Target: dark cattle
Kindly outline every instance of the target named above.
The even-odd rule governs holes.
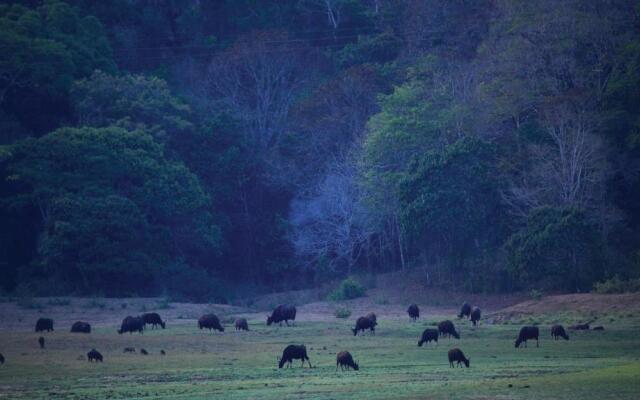
[[[458,318],[469,317],[471,313],[471,307],[466,301],[462,306],[460,312],[458,316]]]
[[[224,327],[220,323],[219,318],[214,314],[207,314],[200,317],[198,321],[198,325],[199,329],[205,328],[210,330],[217,330],[224,333]]]
[[[54,330],[53,325],[53,320],[49,318],[41,318],[37,320],[37,321],[35,329],[35,332],[40,332],[45,331],[49,332]]]
[[[603,331],[606,329],[602,326],[597,326],[595,327],[591,330],[598,331]]]
[[[539,331],[538,327],[532,326],[525,326],[520,329],[519,335],[515,343],[515,347],[518,348],[523,341],[527,348],[527,341],[535,339],[537,343],[537,347],[539,347]]]
[[[87,357],[89,362],[95,361],[98,362],[98,361],[101,362],[103,361],[103,356],[95,349],[93,349],[87,353]]]
[[[455,327],[453,323],[449,320],[441,321],[438,325],[438,330],[440,335],[443,336],[452,336],[457,339],[461,338],[460,337],[458,333],[455,329]]]
[[[565,331],[564,327],[561,325],[553,325],[551,328],[551,336],[556,340],[560,337],[564,338],[565,340],[569,340],[569,338]]]
[[[352,368],[357,371],[359,370],[359,365],[353,359],[352,355],[347,351],[342,351],[337,354],[336,371],[339,365],[343,372],[345,367],[347,369]]]
[[[235,328],[236,330],[240,330],[249,331],[248,323],[246,319],[244,318],[237,318],[235,322]]]
[[[38,342],[40,346],[41,349],[44,349],[45,345],[45,341],[44,336],[43,338],[42,336],[38,338]]]
[[[77,321],[72,326],[70,332],[75,333],[91,333],[91,328],[90,324],[85,322]]]
[[[454,366],[454,362],[457,362],[457,367],[458,365],[459,367],[462,362],[468,368],[470,365],[470,359],[467,359],[459,348],[454,348],[448,351],[448,358],[450,365],[451,368],[455,367]]]
[[[162,355],[166,355],[166,352],[163,350],[161,350],[160,353]]]
[[[143,348],[140,349],[140,354],[144,355],[148,355],[148,352]]]
[[[0,364],[4,364],[5,360],[4,356],[1,354],[0,355]]]
[[[420,315],[418,306],[416,304],[412,304],[408,307],[407,312],[411,320],[416,321],[419,317]]]
[[[434,340],[437,345],[439,333],[440,332],[436,329],[432,329],[428,328],[423,331],[420,341],[419,340],[418,345],[420,348],[423,344],[424,343],[428,343]]]
[[[589,330],[590,328],[590,324],[588,323],[584,323],[586,324],[578,324],[570,326],[569,327],[570,330]]]
[[[150,324],[148,325],[152,325],[152,329],[155,329],[158,325],[163,329],[165,329],[165,323],[157,313],[146,313],[141,316],[145,325]]]
[[[363,334],[366,329],[370,329],[371,333],[375,335],[375,330],[376,322],[373,320],[365,316],[366,317],[360,317],[357,319],[355,328],[352,328],[352,329],[354,336],[357,335],[358,331],[362,331],[363,332]]]
[[[279,360],[279,368],[283,367],[285,363],[288,363],[288,367],[291,367],[293,359],[302,359],[302,368],[304,365],[304,361],[306,360],[311,368],[312,366],[307,355],[306,347],[303,345],[288,345],[284,350],[282,356]]]
[[[269,326],[273,323],[278,323],[281,325],[282,321],[284,321],[288,327],[289,326],[288,321],[290,320],[295,321],[297,311],[295,306],[286,304],[277,306],[273,311],[272,315],[267,317],[267,325]]]
[[[366,313],[365,317],[370,319],[373,322],[374,326],[377,326],[377,317],[375,313],[371,312],[367,314]]]
[[[472,311],[470,315],[471,322],[472,322],[475,327],[477,323],[481,318],[481,310],[477,307],[473,307]]]
[[[136,353],[135,348],[131,347],[126,347],[123,352],[126,353]]]
[[[138,316],[138,317],[127,316],[122,322],[121,327],[118,331],[119,334],[125,333],[127,332],[132,333],[137,331],[142,335],[144,328],[144,322],[142,318]]]

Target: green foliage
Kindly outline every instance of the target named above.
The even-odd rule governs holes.
[[[543,292],[539,290],[535,289],[532,289],[529,293],[529,297],[534,300],[541,300],[543,296]]]
[[[593,292],[601,294],[625,293],[634,292],[640,292],[640,278],[624,280],[617,276],[614,277],[606,280],[595,283],[593,287]]]
[[[401,39],[389,32],[385,32],[378,35],[365,35],[359,36],[357,42],[346,45],[338,51],[336,57],[339,63],[342,68],[347,68],[354,65],[368,63],[383,63],[392,61],[396,58],[400,50]]]
[[[337,288],[328,295],[328,299],[332,301],[337,301],[348,300],[357,298],[362,297],[366,294],[366,288],[353,278],[348,278],[343,280]]]
[[[346,308],[336,308],[334,311],[334,315],[335,317],[341,319],[345,319],[352,315],[352,311]]]

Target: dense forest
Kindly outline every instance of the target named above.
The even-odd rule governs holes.
[[[422,268],[427,285],[474,291],[556,290],[585,292],[604,279],[637,279],[640,275],[640,2],[636,0],[207,0],[3,1],[0,13],[0,290],[7,293],[125,296],[164,295],[202,301],[220,301],[232,295],[303,288],[345,276]]]

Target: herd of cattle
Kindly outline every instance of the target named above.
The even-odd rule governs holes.
[[[146,313],[140,316],[127,316],[122,322],[118,334],[139,332],[141,335],[148,324],[154,329],[158,327],[165,328],[166,324],[157,313]],[[424,330],[418,343],[419,348],[426,343],[433,342],[437,344],[439,337],[451,337],[461,339],[453,322],[449,320],[444,320],[437,324],[437,329],[428,328]],[[286,363],[289,368],[294,360],[301,360],[304,367],[305,360],[312,367],[304,345],[289,345],[283,351],[282,355],[278,360],[278,365],[281,369]],[[296,317],[296,306],[284,304],[275,308],[271,315],[267,317],[267,325],[284,322],[288,327],[290,320],[294,324]],[[354,335],[367,330],[374,336],[377,323],[377,318],[374,312],[358,318],[352,331]],[[516,349],[523,343],[526,348],[528,340],[536,340],[536,347],[539,347],[539,328],[535,326],[524,326],[520,330],[515,343]],[[221,332],[225,330],[218,317],[214,314],[205,314],[198,319],[198,329],[217,330]],[[342,351],[337,354],[336,363],[336,368],[359,370],[359,366],[348,351]],[[461,308],[458,318],[468,318],[475,327],[481,318],[481,310],[477,307],[473,307],[465,302]],[[453,348],[448,351],[448,359],[450,367],[459,366],[463,363],[468,369],[470,361],[459,348]],[[53,331],[54,320],[47,318],[41,318],[36,321],[35,332]],[[71,325],[71,333],[91,333],[91,326],[88,322],[78,321]],[[551,326],[551,335],[554,340],[561,338],[569,341],[569,337],[562,325],[556,325]],[[103,355],[94,348],[87,353],[88,362],[103,362]],[[412,304],[406,309],[410,319],[415,322],[420,316],[419,306]],[[248,331],[249,327],[246,318],[237,318],[235,322],[235,329]],[[587,323],[569,326],[570,330],[589,330],[591,326]],[[40,348],[45,348],[45,339],[41,336],[38,340]],[[124,353],[135,353],[135,349],[131,347],[126,347]],[[0,364],[4,364],[5,360],[4,356],[0,353]],[[603,326],[596,326],[592,330],[604,330]],[[144,349],[140,349],[140,353],[144,355],[149,353]],[[165,351],[161,349],[160,354],[165,355]]]

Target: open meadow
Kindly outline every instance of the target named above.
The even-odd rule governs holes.
[[[412,324],[401,305],[370,305],[371,310],[382,309],[375,335],[354,336],[350,330],[360,310],[346,319],[337,319],[329,312],[318,311],[333,305],[300,306],[294,327],[265,326],[265,313],[224,306],[209,308],[220,315],[226,329],[223,333],[198,330],[195,317],[201,311],[186,305],[172,305],[158,313],[172,315],[166,329],[146,330],[144,334],[117,334],[118,320],[134,310],[84,309],[80,311],[71,304],[51,307],[52,318],[59,315],[91,321],[91,313],[106,322],[96,323],[91,334],[71,334],[67,320],[56,321],[55,332],[41,334],[47,340],[45,349],[38,349],[37,338],[41,335],[26,327],[36,320],[30,316],[47,315],[47,310],[26,312],[18,325],[7,324],[18,308],[3,302],[0,336],[0,351],[7,360],[0,368],[0,398],[31,399],[139,399],[143,398],[188,399],[354,399],[421,399],[425,398],[498,399],[637,399],[640,392],[640,312],[605,311],[598,313],[545,312],[539,315],[489,312],[475,329],[468,320],[457,320],[454,307],[424,307],[422,318]],[[416,346],[422,330],[444,319],[452,319],[461,335],[461,340],[441,338],[438,345]],[[294,368],[278,369],[277,360],[287,344],[306,344],[313,368],[300,368],[300,361],[294,361]],[[569,331],[570,341],[552,341],[549,332],[549,325],[558,321],[566,325],[595,319],[595,325],[605,325],[605,331]],[[528,348],[514,348],[514,341],[521,325],[537,324],[541,329],[540,348],[530,341]],[[359,371],[336,371],[336,352],[348,349],[361,366]],[[460,347],[470,359],[470,368],[449,368],[446,352],[453,347]],[[235,332],[232,321],[235,314],[249,318],[250,332]],[[88,363],[85,355],[93,346],[104,355],[104,363]],[[123,353],[124,347],[136,347],[136,354]],[[147,349],[149,355],[140,355],[139,348]]]

